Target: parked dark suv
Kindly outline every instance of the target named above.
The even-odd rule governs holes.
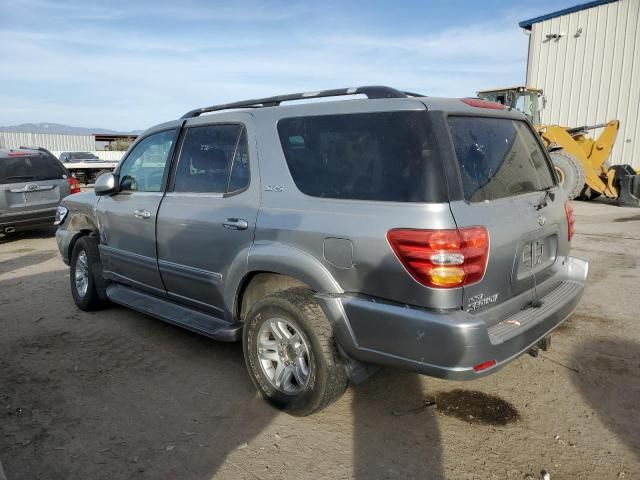
[[[0,149],[0,232],[7,234],[53,225],[57,208],[61,200],[69,194],[79,192],[80,188],[76,179],[72,177],[66,169],[55,156],[43,149],[19,148],[21,149]]]
[[[372,364],[392,365],[446,379],[473,379],[486,375],[540,344],[574,310],[582,294],[588,271],[587,263],[569,255],[573,226],[573,211],[558,183],[548,156],[535,131],[520,113],[480,99],[442,99],[418,96],[386,87],[361,87],[252,100],[194,110],[177,120],[153,127],[137,139],[114,172],[100,176],[93,191],[64,200],[57,237],[62,258],[71,266],[71,292],[80,309],[94,309],[109,300],[222,341],[242,340],[248,369],[255,386],[273,405],[299,415],[315,412],[341,396],[349,381],[361,381]],[[369,98],[284,105],[288,101],[358,94]]]

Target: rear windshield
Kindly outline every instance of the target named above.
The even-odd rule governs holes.
[[[307,195],[329,198],[405,202],[431,202],[442,201],[443,189],[441,176],[433,171],[439,169],[439,162],[435,159],[434,144],[426,112],[404,111],[286,118],[278,121],[278,130],[282,146],[291,175],[298,189]]]
[[[478,202],[497,199],[546,189],[554,185],[553,174],[535,135],[524,121],[494,118],[450,116],[448,121],[462,178],[464,194],[467,201]]]
[[[66,172],[64,168],[56,158],[43,155],[30,155],[28,156],[20,156],[0,158],[0,184],[18,183],[36,180],[49,180],[65,178]]]

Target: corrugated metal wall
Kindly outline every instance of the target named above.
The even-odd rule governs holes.
[[[602,123],[612,119],[620,120],[621,126],[610,161],[614,164],[626,163],[640,169],[640,53],[640,0],[621,0],[615,2],[572,13],[533,24],[530,38],[527,77],[527,85],[542,88],[547,98],[547,107],[543,112],[543,123],[577,126]],[[558,40],[546,39],[547,34],[567,33]]]
[[[4,132],[0,131],[0,148],[17,148],[21,146],[39,147],[43,147],[51,151],[91,151],[96,149],[94,135],[77,135],[55,134],[30,133],[22,132]]]

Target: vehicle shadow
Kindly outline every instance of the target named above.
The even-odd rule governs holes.
[[[577,349],[572,360],[579,368],[579,373],[571,377],[582,396],[598,418],[635,454],[636,458],[640,461],[640,343],[625,339],[606,337],[587,341]]]
[[[58,256],[57,252],[49,251],[51,252],[46,252],[28,253],[30,254],[16,256],[7,260],[0,261],[0,274],[10,270],[24,268],[40,264]],[[22,253],[21,250],[15,253]],[[12,253],[11,251],[6,253]]]
[[[359,480],[380,479],[436,479],[443,478],[441,441],[434,403],[428,401],[422,387],[421,374],[389,367],[383,369],[360,385],[354,386],[352,410],[354,418],[354,477]],[[393,271],[392,265],[398,261],[390,250],[378,263],[358,264],[361,270],[367,272],[363,281],[363,292],[378,292],[382,285],[390,295],[393,289],[402,288],[397,285],[392,285],[379,273]],[[378,328],[377,335],[401,344],[407,339],[403,329],[387,325],[382,328],[370,320],[369,328]],[[428,351],[431,339],[427,332],[414,341]]]
[[[40,478],[58,479],[79,478],[151,478],[156,479],[211,478],[234,450],[253,439],[279,414],[259,397],[246,372],[241,345],[219,343],[124,308],[114,306],[101,311],[88,313],[77,310],[70,297],[67,270],[58,270],[41,274],[16,277],[0,282],[2,297],[11,299],[0,315],[1,329],[10,333],[0,336],[0,401],[3,407],[0,417],[0,454],[7,477],[13,480]]]
[[[50,226],[52,227],[43,227],[35,230],[31,230],[23,232],[19,232],[10,234],[6,234],[0,233],[0,244],[9,243],[13,243],[18,241],[22,239],[32,239],[49,238],[55,235],[57,227]]]
[[[363,384],[354,387],[352,410],[354,418],[354,478],[360,480],[396,478],[409,479],[436,479],[443,478],[441,440],[434,406],[425,400],[419,374],[389,368],[383,370]]]

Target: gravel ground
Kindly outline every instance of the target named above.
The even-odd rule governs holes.
[[[326,410],[308,418],[294,418],[269,408],[256,394],[245,370],[240,344],[221,344],[120,307],[84,314],[73,306],[68,285],[68,270],[60,260],[51,231],[0,239],[0,457],[8,479],[209,479],[394,478],[509,479],[540,478],[544,469],[555,479],[640,479],[640,322],[638,316],[640,241],[640,211],[598,203],[576,203],[577,223],[573,253],[592,262],[588,288],[579,309],[553,337],[553,349],[536,359],[523,356],[493,376],[471,382],[446,382],[396,370],[386,369],[363,385],[349,389],[343,398]]]

